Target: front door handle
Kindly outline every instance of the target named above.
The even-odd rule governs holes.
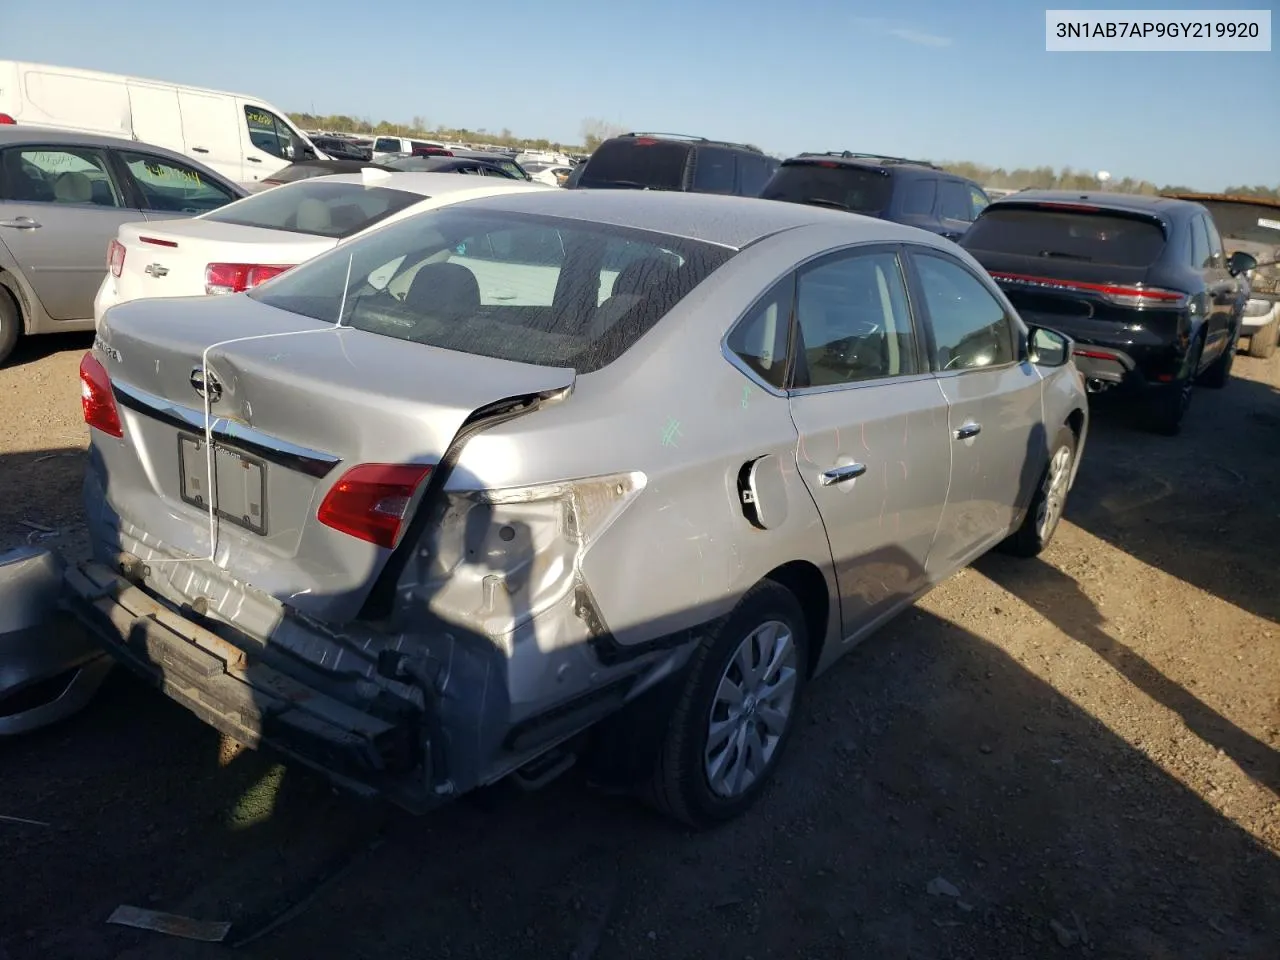
[[[260,163],[262,162],[261,159],[253,156],[247,156],[246,158],[249,162]]]
[[[829,486],[861,476],[866,473],[867,468],[864,464],[854,463],[833,468],[824,472],[820,475],[820,481],[823,486]]]
[[[962,440],[973,438],[981,432],[981,425],[973,421],[969,421],[954,431],[955,439]]]
[[[39,228],[43,225],[29,217],[22,216],[12,219],[0,220],[0,227],[4,227],[23,230]]]
[[[191,151],[198,153],[205,154],[209,153],[209,149],[197,146],[193,146]]]

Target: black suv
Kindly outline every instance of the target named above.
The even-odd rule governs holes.
[[[565,186],[574,189],[644,189],[734,195],[756,197],[779,163],[753,146],[674,134],[628,133],[603,141]]]
[[[1155,429],[1167,434],[1178,433],[1195,384],[1216,388],[1227,385],[1240,334],[1244,293],[1240,276],[1257,265],[1254,257],[1240,251],[1226,258],[1221,238],[1207,209],[1197,202],[1149,196],[1028,189],[990,203],[960,242],[988,271],[1027,323],[1055,329],[1073,338],[1075,359],[1090,391],[1141,388]]]
[[[782,162],[760,194],[761,198],[825,206],[915,226],[956,241],[990,201],[980,185],[927,162],[845,151],[801,154]]]

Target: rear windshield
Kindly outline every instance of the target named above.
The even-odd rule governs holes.
[[[812,163],[784,163],[775,172],[761,193],[762,198],[833,207],[864,215],[879,216],[888,208],[892,194],[892,178],[886,173],[850,165],[823,166]]]
[[[420,201],[427,199],[425,195],[380,187],[367,187],[360,183],[310,182],[304,181],[257,194],[204,216],[205,220],[335,238],[348,237]]]
[[[1200,200],[1200,204],[1208,209],[1221,236],[1226,239],[1256,243],[1280,247],[1280,207],[1239,202]]]
[[[682,190],[685,170],[691,146],[686,143],[638,138],[625,138],[606,141],[590,157],[579,181],[580,187],[621,187],[669,190]]]
[[[1149,220],[1103,212],[1096,213],[997,205],[986,208],[964,236],[962,245],[967,249],[1131,267],[1148,267],[1159,257],[1165,245],[1164,230],[1157,224]]]
[[[399,139],[393,138],[380,138],[375,141],[374,149],[380,152],[399,152],[401,149],[401,143]]]
[[[417,215],[386,227],[287,272],[250,294],[265,304],[327,322],[341,322],[356,329],[460,352],[544,366],[571,367],[584,374],[601,368],[625,352],[704,279],[733,255],[730,249],[662,234],[557,218],[479,211],[452,207]]]

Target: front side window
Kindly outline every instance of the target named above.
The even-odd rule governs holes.
[[[969,186],[969,192],[971,207],[971,213],[970,220],[976,220],[978,216],[989,203],[989,199],[982,190],[973,186]]]
[[[289,159],[293,134],[287,124],[270,111],[259,107],[245,104],[244,109],[250,140],[254,147],[281,159]]]
[[[189,165],[156,156],[120,150],[119,155],[128,168],[143,197],[146,208],[159,211],[199,214],[219,208],[237,199],[230,192]]]
[[[733,194],[735,190],[736,172],[736,156],[733,151],[714,147],[703,147],[696,152],[694,164],[693,185],[692,189],[696,192],[716,194]]]
[[[1221,236],[1210,216],[1202,217],[1207,233],[1210,257],[1212,266],[1218,268],[1225,266],[1225,256]]]
[[[557,218],[467,210],[461,205],[427,212],[380,229],[291,270],[252,294],[265,304],[327,322],[336,322],[343,302],[342,324],[391,338],[461,352],[545,366],[569,366],[584,374],[601,368],[625,352],[734,252],[718,246],[632,229]]]
[[[119,188],[111,176],[104,151],[89,148],[28,146],[4,151],[2,162],[5,176],[0,179],[7,184],[5,199],[21,202],[37,202],[118,207],[124,206]]]
[[[963,370],[996,366],[1013,362],[1015,358],[1013,323],[1000,302],[973,273],[953,261],[929,254],[917,253],[913,255],[935,340],[935,362],[939,370]]]
[[[205,220],[335,238],[348,237],[428,197],[420,194],[380,187],[366,187],[361,183],[327,182],[323,180],[313,183],[303,180],[256,194],[206,215]]]
[[[752,197],[758,196],[768,180],[772,172],[766,157],[741,154],[738,158],[738,163],[740,190],[743,196]]]
[[[891,252],[859,254],[830,261],[803,272],[799,278],[796,301],[797,337],[796,386],[832,386],[917,373],[916,348],[904,279],[897,256]]]
[[[727,339],[727,346],[743,363],[766,382],[779,389],[784,389],[791,314],[795,288],[795,275],[790,275],[763,297],[732,330]]]

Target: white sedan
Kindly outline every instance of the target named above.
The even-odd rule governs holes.
[[[100,327],[104,313],[114,305],[136,299],[224,294],[242,292],[341,243],[408,216],[458,202],[518,190],[552,189],[549,185],[522,181],[465,177],[449,173],[393,173],[366,168],[363,172],[307,179],[259,193],[186,221],[124,223],[108,247],[107,271],[94,302],[95,328]]]

